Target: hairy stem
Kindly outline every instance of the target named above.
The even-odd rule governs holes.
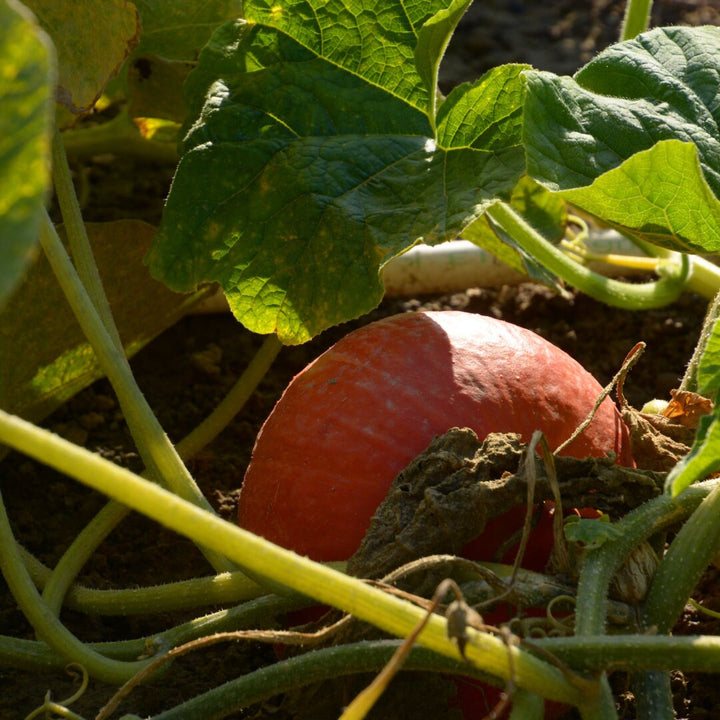
[[[699,338],[685,372],[679,386],[679,390],[698,391],[698,371],[701,361],[709,340],[713,334],[713,331],[720,315],[720,290],[716,295],[707,312],[702,326]]]
[[[646,627],[656,627],[659,633],[669,633],[680,615],[699,579],[708,566],[720,547],[720,486],[715,486],[688,520],[685,522],[662,559],[656,573],[643,608],[643,619]],[[679,502],[693,488],[689,488],[674,499]]]
[[[145,637],[128,640],[92,643],[86,643],[87,648],[105,657],[120,661],[131,661],[142,655],[154,656],[176,646],[210,634],[249,628],[266,627],[275,622],[278,616],[308,605],[308,601],[267,595],[226,610],[219,611]],[[68,655],[56,651],[44,642],[0,636],[0,664],[37,672],[62,669],[68,662]],[[64,653],[66,648],[60,648]]]
[[[77,273],[87,292],[108,334],[118,349],[122,350],[122,342],[120,338],[90,245],[85,225],[75,191],[70,170],[60,134],[56,128],[52,148],[52,165],[53,181],[57,198]]]
[[[622,23],[620,39],[622,41],[631,40],[639,34],[647,30],[649,23],[652,6],[652,0],[627,0],[624,17]]]
[[[681,521],[693,511],[715,487],[715,483],[703,483],[694,486],[675,498],[665,494],[648,501],[622,518],[617,524],[624,532],[617,540],[609,541],[597,549],[588,551],[584,559],[579,583],[576,610],[576,635],[580,637],[601,635],[605,632],[607,609],[607,595],[611,579],[633,549],[643,540]]]
[[[126,111],[122,111],[115,117],[108,121],[93,126],[67,130],[62,133],[63,142],[67,154],[73,158],[86,158],[101,154],[119,154],[125,157],[136,157],[141,159],[167,163],[173,165],[177,164],[179,158],[177,144],[172,142],[161,142],[145,138],[131,121]]]

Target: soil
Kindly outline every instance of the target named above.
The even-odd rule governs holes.
[[[635,407],[654,397],[666,398],[678,382],[697,339],[706,301],[690,294],[662,310],[632,312],[613,309],[573,292],[564,298],[543,287],[527,284],[516,287],[476,288],[455,295],[388,299],[368,317],[328,331],[305,346],[286,348],[246,406],[219,438],[189,463],[190,470],[221,515],[233,520],[237,495],[257,430],[290,379],[318,354],[352,328],[383,315],[422,308],[457,309],[487,314],[531,328],[574,356],[604,384],[614,375],[629,349],[641,339],[648,349],[626,384],[626,396]],[[617,37],[623,3],[599,0],[583,3],[560,0],[548,3],[497,0],[473,5],[455,36],[442,69],[444,90],[502,62],[517,61],[568,74]],[[177,442],[208,414],[232,385],[261,342],[226,315],[186,317],[146,347],[131,363],[139,383],[169,436]],[[102,498],[41,465],[13,453],[0,464],[0,482],[14,530],[21,544],[51,567],[75,535],[105,503]],[[210,568],[190,542],[133,514],[107,539],[85,567],[79,581],[90,587],[115,588],[155,584],[207,574]],[[271,650],[250,646],[233,645],[195,654],[177,664],[159,683],[137,689],[121,708],[147,717],[273,659]],[[45,420],[45,426],[135,471],[142,468],[108,382],[100,380]],[[41,704],[48,689],[56,699],[72,695],[74,685],[67,675],[0,668],[0,719],[19,720]],[[192,616],[181,614],[108,618],[63,611],[63,621],[84,641],[109,641],[149,635]],[[720,693],[714,678],[677,674],[674,679],[677,718],[714,718],[720,706]],[[655,4],[653,24],[720,24],[719,4],[677,0]],[[91,165],[90,174],[98,188],[89,215],[105,220],[125,216],[138,217],[138,205],[131,210],[102,195],[104,165]],[[0,633],[30,639],[34,633],[0,580]],[[163,197],[172,171],[166,167],[151,167],[138,174],[141,195]],[[94,715],[115,689],[94,681],[72,710],[88,718]],[[711,609],[720,610],[720,570],[710,569],[699,586],[697,597]],[[676,632],[718,633],[718,622],[688,610]],[[143,202],[144,218],[155,223],[160,202]],[[632,703],[627,704],[625,717],[633,717]]]

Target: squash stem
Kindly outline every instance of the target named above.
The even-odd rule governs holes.
[[[714,329],[720,317],[720,292],[718,292],[709,307],[702,325],[700,335],[678,389],[684,391],[698,391],[698,370],[703,356],[708,343],[713,334]]]
[[[145,160],[150,160],[176,165],[179,159],[177,144],[173,142],[162,142],[145,138],[131,120],[125,109],[111,120],[89,127],[65,130],[62,134],[63,144],[68,155],[73,158],[86,158],[101,154],[120,154],[124,157],[135,157]]]
[[[302,601],[270,595],[266,595],[254,600],[192,620],[148,636],[127,640],[92,643],[85,643],[88,648],[105,657],[120,661],[131,661],[142,655],[156,655],[169,649],[207,635],[247,628],[267,627],[281,615],[308,605],[308,601]],[[35,671],[61,670],[72,656],[66,647],[62,647],[59,652],[42,641],[0,636],[0,665]]]
[[[177,451],[183,459],[192,457],[213,440],[234,418],[255,390],[267,372],[283,346],[276,335],[269,335],[225,398],[214,408],[211,414],[182,440],[177,445]]]

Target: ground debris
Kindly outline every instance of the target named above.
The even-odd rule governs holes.
[[[488,520],[527,502],[527,485],[521,462],[526,448],[517,434],[489,434],[481,443],[473,430],[455,428],[433,440],[429,447],[399,474],[373,518],[363,543],[348,563],[348,572],[359,577],[377,578],[410,561],[432,554],[458,554],[464,545],[481,534]],[[554,459],[564,507],[593,507],[613,516],[619,516],[661,492],[665,476],[660,472],[621,467],[608,458],[581,459],[558,457]],[[535,502],[553,499],[551,487],[542,462],[536,464]]]

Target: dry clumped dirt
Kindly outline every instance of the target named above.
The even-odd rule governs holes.
[[[696,341],[706,302],[688,294],[670,307],[642,313],[613,309],[571,292],[566,298],[530,284],[515,287],[475,289],[453,295],[389,299],[368,317],[331,330],[305,346],[286,348],[245,408],[219,438],[189,463],[202,489],[225,518],[234,518],[237,493],[258,428],[293,375],[350,329],[386,314],[421,309],[459,309],[491,315],[534,330],[578,359],[604,385],[616,372],[629,349],[641,339],[648,349],[629,377],[624,392],[636,407],[653,397],[666,398],[677,383]],[[539,68],[570,73],[617,37],[623,3],[607,1],[538,3],[500,0],[472,5],[450,48],[442,72],[443,89],[476,77],[491,66],[510,61],[528,62]],[[188,316],[145,348],[132,362],[138,381],[172,440],[178,440],[191,430],[227,392],[260,344],[228,315]],[[75,535],[103,505],[104,499],[38,464],[13,453],[0,464],[0,482],[15,533],[23,545],[49,566],[54,564]],[[207,563],[187,541],[134,514],[113,533],[85,567],[80,582],[98,588],[142,586],[207,574]],[[230,644],[181,661],[156,685],[136,690],[121,710],[148,716],[274,659],[271,649]],[[140,464],[109,384],[100,380],[46,420],[47,427],[121,464],[139,471]],[[72,694],[73,683],[63,675],[0,668],[0,717],[6,720],[22,719],[43,700],[48,689],[58,700]],[[100,618],[63,611],[63,621],[85,641],[116,640],[151,634],[188,618],[177,614],[158,617]],[[720,704],[716,678],[675,673],[676,716],[696,720],[714,717]],[[655,3],[654,24],[720,24],[718,3],[686,0]],[[158,203],[146,202],[153,192],[163,197],[172,171],[166,167],[149,167],[136,176],[148,220],[155,223]],[[32,639],[34,633],[0,579],[0,633]],[[138,203],[104,205],[101,184],[87,219],[137,216]],[[710,568],[698,588],[697,599],[711,609],[720,610],[720,571]],[[92,718],[114,689],[94,682],[73,710]],[[689,610],[675,632],[718,633],[718,622]],[[107,180],[105,166],[88,169],[97,182]],[[633,717],[632,703],[628,703],[625,717]]]

